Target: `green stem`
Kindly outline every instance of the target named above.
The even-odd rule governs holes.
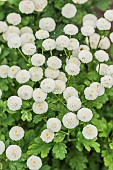
[[[56,95],[55,95],[60,102],[65,106],[65,105],[61,99]]]
[[[68,58],[69,57],[65,48],[64,49],[65,54]]]
[[[18,50],[22,57],[29,63],[25,56],[24,55],[18,47]]]
[[[52,50],[50,50],[50,55],[53,56]]]

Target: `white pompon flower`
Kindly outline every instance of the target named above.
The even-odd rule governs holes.
[[[83,4],[87,2],[89,0],[72,0],[73,2],[79,4]]]
[[[7,78],[8,74],[8,72],[9,66],[7,65],[1,65],[0,68],[0,78]]]
[[[56,132],[60,131],[62,124],[61,126],[61,121],[57,118],[51,118],[47,120],[47,129],[48,129],[52,132]]]
[[[99,47],[101,49],[105,50],[109,49],[111,45],[110,41],[108,37],[104,37],[100,40],[98,48]]]
[[[31,67],[29,70],[30,75],[30,79],[35,82],[36,82],[42,79],[43,77],[43,69],[40,67]]]
[[[40,157],[32,155],[33,156],[30,156],[27,160],[27,167],[31,170],[39,170],[42,166],[42,159],[41,161]]]
[[[19,160],[22,154],[22,152],[21,148],[17,145],[12,145],[8,146],[8,148],[6,150],[6,157],[11,161],[15,161]]]
[[[53,91],[52,92],[52,93],[57,94],[62,94],[64,91],[66,87],[66,86],[65,82],[64,82],[60,80],[55,80],[55,87]]]
[[[33,88],[31,86],[27,85],[24,85],[20,87],[19,88],[17,92],[19,97],[24,100],[28,100],[32,98],[33,94]]]
[[[56,70],[49,67],[48,66],[45,70],[45,77],[55,79],[59,76],[60,72],[59,70]]]
[[[98,71],[100,75],[106,75],[107,73],[107,71],[108,65],[103,63],[100,63],[100,65],[97,65],[96,69],[97,73]]]
[[[33,12],[35,8],[35,7],[34,3],[30,0],[24,0],[20,1],[19,5],[19,9],[22,13],[29,14],[33,13]]]
[[[78,91],[73,87],[67,87],[63,93],[63,96],[65,100],[69,100],[67,99],[73,96],[78,97]]]
[[[93,20],[86,20],[83,22],[83,26],[90,26],[94,28],[96,28],[96,22]]]
[[[97,17],[93,14],[86,14],[83,18],[83,23],[88,20],[91,20],[95,22],[96,24],[97,20]]]
[[[80,45],[79,50],[79,52],[83,50],[91,51],[90,50],[90,49],[88,45],[82,45],[84,44]]]
[[[41,102],[34,102],[32,107],[33,111],[37,114],[42,114],[47,112],[48,110],[48,103],[45,101]]]
[[[80,67],[76,64],[72,63],[68,63],[65,67],[65,70],[69,75],[74,76],[78,75],[80,72]]]
[[[63,29],[65,34],[70,35],[76,35],[78,32],[78,27],[76,25],[72,24],[68,24],[63,28],[65,29]]]
[[[16,33],[9,33],[7,36],[7,40],[8,42],[11,38],[18,37],[20,38],[18,34]]]
[[[40,85],[41,88],[44,92],[49,93],[53,91],[55,87],[55,81],[53,79],[49,78],[45,78],[44,81],[43,79]]]
[[[34,34],[33,33],[33,31],[31,27],[25,26],[21,28],[20,31],[21,34],[28,33]],[[26,1],[27,0],[25,0],[25,1]]]
[[[0,140],[0,156],[5,150],[5,146],[4,142]]]
[[[55,30],[56,24],[54,19],[50,17],[46,17],[48,18],[44,18],[40,19],[39,24],[39,28],[43,30],[45,30],[49,32],[51,32]]]
[[[111,32],[109,36],[110,39],[113,44],[113,32]]]
[[[7,105],[10,110],[15,111],[20,109],[22,105],[22,99],[20,97],[16,96],[12,96],[8,98]]]
[[[30,74],[29,71],[25,70],[21,70],[16,74],[16,78],[15,76],[17,82],[19,82],[21,84],[28,82],[30,78]]]
[[[92,61],[93,57],[91,52],[87,50],[83,50],[79,52],[78,57],[81,61],[82,63],[86,63],[86,64]]]
[[[75,114],[71,112],[67,113],[63,116],[63,117],[62,121],[64,126],[69,129],[72,129],[76,127],[77,125],[78,127],[79,121],[77,118],[76,114]]]
[[[73,63],[80,67],[80,63],[81,64],[79,59],[76,57],[70,56],[69,60],[68,58],[66,62],[67,64],[72,63]]]
[[[108,21],[113,22],[113,9],[111,9],[107,10],[104,14],[104,16]]]
[[[96,25],[97,25],[98,30],[110,30],[111,28],[111,23],[107,20],[104,18],[99,18],[97,21]]]
[[[107,73],[106,71],[107,75],[111,75],[109,76],[113,77],[113,65],[109,65],[107,69]]]
[[[0,21],[0,33],[3,33],[7,31],[8,27],[7,23],[4,21]]]
[[[68,50],[77,50],[79,47],[79,41],[78,40],[74,38],[70,38],[69,41],[70,41],[68,46],[67,47]]]
[[[67,101],[67,108],[71,111],[76,111],[80,109],[81,108],[81,104],[82,104],[80,99],[79,98],[75,96],[72,96],[68,98]]]
[[[89,38],[90,46],[92,49],[97,49],[100,39],[100,35],[96,33],[92,34]]]
[[[84,94],[86,99],[89,100],[95,100],[98,96],[98,94],[95,88],[91,87],[87,87],[86,89],[85,87]]]
[[[11,48],[19,48],[21,45],[21,38],[18,36],[13,36],[15,37],[11,37],[8,41],[8,47]]]
[[[105,76],[101,78],[101,85],[105,87],[106,88],[111,88],[113,85],[113,77],[109,76],[110,75],[105,75]]]
[[[0,88],[0,99],[2,96],[2,90]]]
[[[100,62],[108,61],[109,57],[108,53],[107,53],[103,50],[99,50],[95,52],[95,58]]]
[[[46,129],[42,131],[40,137],[42,140],[43,141],[46,143],[48,143],[52,142],[52,141],[54,138],[54,132],[53,132],[48,129]]]
[[[97,128],[93,125],[91,124],[87,124],[89,125],[86,125],[83,129],[82,133],[84,137],[85,138],[89,140],[91,140],[95,138],[96,136],[97,138],[98,132]]]
[[[48,58],[47,63],[48,67],[49,67],[53,69],[60,69],[62,65],[62,61],[57,57],[56,56],[52,56]]]
[[[69,45],[69,43],[70,41],[68,37],[64,35],[59,35],[61,36],[57,37],[56,41],[56,45],[62,48],[63,50],[63,48],[67,48]]]
[[[22,47],[22,52],[26,55],[34,55],[32,54],[36,53],[36,48],[35,44],[31,43],[25,43]]]
[[[85,36],[89,36],[93,34],[94,34],[95,31],[93,27],[91,26],[83,26],[81,29],[81,33]]]
[[[53,39],[47,38],[49,39],[44,40],[42,44],[42,46],[45,50],[46,51],[52,50],[55,49],[56,45],[56,43],[54,39]]]
[[[38,88],[34,90],[33,93],[33,99],[37,102],[42,102],[46,99],[47,95],[48,94],[43,91],[41,90],[43,89]]]
[[[33,55],[31,59],[32,65],[37,66],[42,66],[45,62],[45,56],[41,54],[36,53],[36,54]]]
[[[21,38],[20,36],[21,40],[22,45],[26,43],[34,43],[35,39],[35,36],[31,33],[27,33],[29,32],[21,34]]]
[[[40,0],[36,1],[38,0],[32,0],[34,3],[35,7],[35,11],[40,12],[42,12],[46,6],[47,6],[48,2],[47,0],[42,0],[44,1]]]
[[[92,119],[93,115],[92,111],[90,109],[86,108],[81,108],[77,113],[77,118],[80,120],[84,122],[88,122]]]
[[[47,30],[43,30],[41,29],[37,31],[36,31],[35,35],[37,39],[40,39],[38,40],[43,39],[47,39],[49,36],[49,32]]]
[[[64,72],[60,72],[58,78],[57,76],[57,80],[60,80],[66,83],[67,82],[67,78],[65,73]]]
[[[6,18],[8,23],[14,25],[19,25],[21,22],[21,18],[20,14],[14,13],[10,13],[6,16],[8,17]]]
[[[98,96],[100,96],[104,94],[105,93],[105,89],[101,84],[97,82],[94,82],[90,84],[90,87],[94,88],[97,92],[98,94]]]
[[[77,11],[76,7],[74,7],[76,6],[70,3],[68,3],[64,5],[61,12],[64,17],[67,18],[72,18],[76,15]]]
[[[24,136],[24,129],[23,128],[18,126],[15,126],[11,128],[9,132],[9,136],[13,141],[17,141],[22,139]]]

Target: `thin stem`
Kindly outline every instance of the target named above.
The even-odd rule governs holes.
[[[50,55],[53,56],[52,50],[50,50]]]
[[[65,48],[64,49],[65,54],[68,58],[69,57]]]
[[[65,106],[65,105],[61,99],[56,95],[55,95],[60,102]]]
[[[18,50],[22,57],[29,63],[25,56],[24,55],[18,47]]]

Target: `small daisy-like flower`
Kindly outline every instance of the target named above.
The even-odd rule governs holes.
[[[54,138],[54,132],[53,132],[48,129],[44,129],[46,130],[43,130],[40,137],[44,142],[48,143],[52,142],[52,141]]]
[[[33,99],[37,102],[42,102],[46,99],[47,95],[47,93],[45,93],[42,89],[38,88],[34,90],[33,93]]]
[[[10,110],[15,111],[20,109],[22,105],[22,99],[20,97],[16,96],[12,96],[8,98],[7,105]]]
[[[6,150],[6,154],[7,158],[11,161],[15,161],[19,160],[22,154],[22,152],[21,148],[17,145],[10,145]]]
[[[48,118],[47,125],[47,129],[48,129],[53,132],[57,132],[60,131],[61,127],[61,121],[57,118],[50,118],[49,120]]]
[[[89,140],[94,139],[96,136],[97,138],[98,132],[97,128],[93,125],[91,124],[87,124],[89,125],[86,125],[83,129],[82,133],[84,137],[85,138]]]
[[[0,140],[0,156],[5,150],[5,146],[4,142]]]
[[[14,126],[14,128],[13,126],[9,132],[9,136],[12,140],[17,141],[23,138],[24,136],[24,129],[23,128],[18,126]]]
[[[42,160],[37,156],[31,155],[33,156],[30,156],[27,160],[27,167],[31,170],[39,170],[41,168],[42,164]]]
[[[88,122],[92,119],[93,115],[92,111],[90,109],[86,108],[81,108],[77,113],[77,118],[80,120],[84,122]]]
[[[45,101],[41,102],[34,102],[32,107],[33,111],[37,114],[42,114],[47,112],[48,110],[48,103]]]

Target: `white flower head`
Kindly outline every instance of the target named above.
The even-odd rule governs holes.
[[[20,39],[21,38],[22,45],[26,43],[34,43],[35,39],[35,35],[34,37],[33,33],[29,33],[28,32],[21,34],[21,35]]]
[[[79,98],[75,96],[72,96],[68,98],[67,101],[67,108],[71,111],[76,111],[80,109],[81,108],[81,104],[82,104],[80,99]]]
[[[98,132],[97,128],[93,125],[91,124],[87,124],[89,125],[86,125],[83,129],[82,133],[84,137],[85,138],[89,140],[91,140],[95,138],[96,136],[97,138]]]
[[[35,7],[34,3],[30,0],[24,0],[20,1],[19,5],[19,9],[22,13],[29,14],[33,13],[33,12],[35,8]]]
[[[58,78],[57,76],[57,80],[60,80],[66,83],[67,82],[67,78],[64,72],[60,72]]]
[[[75,128],[77,125],[78,127],[79,121],[77,118],[76,114],[75,114],[71,112],[68,113],[64,115],[62,120],[63,124],[66,128],[71,129]]]
[[[7,31],[8,27],[7,23],[4,21],[0,21],[0,33],[3,33]]]
[[[40,19],[39,24],[39,28],[43,30],[45,30],[49,32],[51,32],[55,30],[56,24],[53,18],[49,17],[45,18]]]
[[[101,84],[97,82],[94,82],[90,84],[90,87],[94,88],[97,92],[98,94],[98,96],[100,96],[104,94],[105,93],[105,89]]]
[[[11,48],[19,48],[21,45],[21,38],[19,36],[15,36],[13,37],[8,40],[8,47]]]
[[[1,65],[0,68],[0,77],[3,78],[7,78],[8,74],[8,72],[9,66],[7,65]]]
[[[32,81],[36,82],[42,79],[43,77],[43,69],[40,67],[31,67],[29,70],[29,71],[31,78]]]
[[[40,0],[36,1],[38,0],[32,0],[34,3],[35,7],[35,11],[40,12],[42,12],[46,6],[47,6],[48,2],[47,0],[42,0],[44,1]]]
[[[82,63],[86,63],[86,64],[92,61],[93,57],[91,52],[87,50],[83,50],[79,52],[78,57],[81,61]]]
[[[15,126],[11,128],[9,132],[9,136],[12,140],[16,141],[21,140],[24,136],[24,129],[23,128],[18,126]]]
[[[80,72],[80,68],[77,64],[71,63],[70,63],[65,66],[65,70],[69,75],[74,76],[78,75]]]
[[[94,20],[88,19],[90,20],[86,20],[83,22],[83,26],[90,26],[94,28],[96,28],[96,22]]]
[[[48,118],[47,125],[47,129],[48,129],[53,132],[57,132],[60,131],[61,127],[61,121],[57,118],[50,118],[49,120]]]
[[[32,98],[33,94],[33,88],[31,86],[27,85],[24,85],[20,87],[17,92],[19,97],[24,100],[28,100]]]
[[[86,108],[81,108],[77,113],[77,118],[80,120],[84,122],[88,122],[92,119],[93,115],[92,111],[90,109]]]
[[[104,16],[108,21],[113,22],[113,9],[111,9],[107,10],[104,14]]]
[[[93,14],[86,14],[83,18],[83,22],[88,21],[86,20],[91,20],[95,22],[97,22],[97,17]]]
[[[38,40],[43,39],[47,39],[49,36],[49,32],[47,30],[43,30],[41,29],[37,31],[36,31],[35,35],[37,39],[40,39]]]
[[[111,28],[111,23],[107,20],[104,18],[99,18],[97,21],[96,25],[99,30],[110,30]]]
[[[48,66],[45,70],[45,77],[55,79],[59,76],[60,72],[59,70],[56,70],[49,67]]]
[[[107,73],[106,71],[107,75],[111,75],[109,76],[113,77],[113,65],[109,65],[107,68]]]
[[[105,76],[101,78],[101,85],[105,87],[106,88],[111,88],[113,85],[113,77],[112,77],[109,75],[105,75]]]
[[[33,156],[30,156],[27,160],[27,167],[31,170],[39,170],[41,168],[42,164],[42,159],[41,161],[40,157],[32,155]]]
[[[82,45],[84,44],[80,45],[79,50],[79,52],[83,50],[91,51],[90,50],[90,49],[88,45]]]
[[[64,17],[67,18],[72,18],[76,15],[77,11],[77,10],[75,6],[76,5],[70,4],[72,3],[68,3],[63,6],[65,7],[63,7],[61,12]]]
[[[100,63],[100,65],[97,65],[96,69],[97,73],[98,71],[100,75],[106,75],[107,73],[107,71],[108,65],[103,63]]]
[[[47,95],[48,94],[43,91],[41,90],[43,89],[38,88],[34,90],[33,93],[33,99],[37,102],[42,102],[46,99]]]
[[[46,143],[48,143],[52,142],[52,141],[54,138],[54,132],[53,132],[48,129],[46,129],[42,131],[40,137],[42,140],[43,141]]]
[[[72,0],[73,2],[79,4],[83,4],[87,2],[89,0]]]
[[[5,146],[4,142],[0,140],[0,156],[5,150]]]
[[[89,36],[93,34],[94,34],[95,31],[93,27],[91,26],[83,26],[81,29],[81,33],[85,36]]]
[[[19,82],[21,84],[28,82],[30,78],[30,74],[29,71],[25,70],[21,70],[16,74],[16,78],[15,76],[17,82]]]
[[[62,65],[62,61],[57,57],[56,56],[52,56],[48,58],[47,63],[48,67],[49,67],[53,69],[60,69]]]
[[[25,26],[21,28],[20,31],[21,35],[25,33],[29,33],[33,34],[33,31],[31,27]],[[27,0],[25,0],[25,1],[26,1]]]
[[[42,46],[45,50],[46,51],[52,50],[55,49],[56,45],[56,43],[54,39],[53,39],[47,38],[49,39],[44,40],[42,44]]]
[[[95,100],[98,96],[98,94],[95,88],[91,87],[87,87],[84,91],[85,98],[88,100]]]
[[[47,112],[48,110],[48,103],[45,101],[41,102],[34,102],[32,107],[33,111],[37,114],[42,114]]]
[[[11,66],[10,68],[9,66],[8,73],[8,77],[12,78],[11,79],[15,78],[17,73],[21,70],[20,67],[16,66]]]
[[[8,146],[8,148],[6,150],[6,154],[7,158],[11,161],[15,161],[19,160],[22,154],[22,152],[21,148],[17,145],[12,145]]]
[[[73,87],[67,87],[63,93],[63,96],[65,100],[69,100],[67,99],[73,96],[78,97],[78,91]]]
[[[103,50],[99,50],[95,52],[95,58],[100,62],[108,61],[109,57],[108,53],[107,53]]]
[[[71,24],[67,24],[64,28],[65,29],[63,29],[65,34],[70,35],[76,35],[78,32],[78,27],[75,25]]]
[[[36,54],[33,55],[31,59],[32,65],[37,66],[42,66],[45,62],[45,56],[41,54],[36,53]]]
[[[25,43],[22,47],[22,52],[26,55],[34,55],[32,54],[36,53],[36,48],[35,44],[31,43]]]
[[[59,35],[61,36],[57,37],[56,41],[56,45],[62,48],[66,48],[70,45],[69,44],[70,41],[68,37],[64,35]]]
[[[100,39],[100,35],[96,33],[92,34],[89,38],[90,43],[90,47],[93,49],[97,49]]]
[[[100,40],[98,48],[99,47],[101,49],[105,50],[109,49],[111,45],[110,41],[108,37],[104,37]]]
[[[62,94],[64,91],[66,87],[66,86],[65,82],[64,82],[60,80],[55,80],[55,87],[53,91],[52,92],[52,93],[57,94]]]
[[[14,13],[10,13],[6,16],[8,17],[6,18],[8,23],[14,25],[19,25],[21,22],[21,18],[20,14]]]
[[[73,63],[80,67],[81,62],[80,61],[77,57],[70,56],[69,60],[68,58],[66,62],[67,64],[72,63]]]
[[[49,78],[45,78],[44,81],[43,79],[40,85],[41,88],[44,92],[49,93],[53,91],[55,87],[55,81],[53,79]]]
[[[7,105],[10,110],[15,111],[20,109],[22,105],[22,101],[20,97],[16,96],[12,96],[8,98]]]
[[[74,38],[70,38],[69,41],[70,41],[68,46],[67,47],[68,50],[77,50],[79,47],[79,41],[78,40]]]

